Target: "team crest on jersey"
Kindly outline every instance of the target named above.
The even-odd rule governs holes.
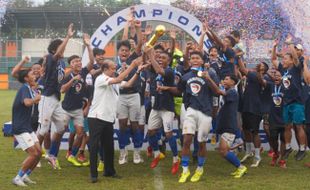
[[[273,99],[273,101],[276,106],[280,106],[282,102],[282,98],[279,96],[274,96]]]
[[[190,88],[191,90],[193,95],[197,95],[200,91],[201,89],[201,85],[197,83],[192,83],[190,84]]]
[[[79,83],[76,83],[74,88],[75,88],[76,93],[79,93],[80,92],[82,88],[82,84],[78,82]]]
[[[286,76],[282,78],[282,82],[284,87],[287,89],[290,87],[291,83],[288,77]]]

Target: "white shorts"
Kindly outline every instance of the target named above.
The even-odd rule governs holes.
[[[139,121],[141,105],[140,102],[140,97],[139,93],[135,93],[133,94],[121,94],[119,97],[119,99],[117,107],[117,118],[120,119],[128,119],[128,117],[130,121]]]
[[[39,141],[35,133],[33,132],[31,133],[25,132],[23,133],[22,133],[18,135],[14,135],[14,136],[22,150],[24,151],[31,147],[35,145],[35,143],[38,143]]]
[[[65,112],[62,108],[60,101],[54,95],[52,96],[41,96],[41,99],[38,106],[39,114],[39,120],[40,126],[39,135],[44,136],[49,130],[52,122],[55,124],[56,128],[56,132],[60,132],[64,131],[65,127],[64,126],[69,122],[67,121],[65,116]]]
[[[64,110],[65,114],[64,113],[65,119],[66,120],[68,121],[67,125],[68,125],[71,118],[73,121],[74,126],[78,126],[82,127],[84,123],[83,109],[79,109],[75,110],[72,110],[68,111]]]
[[[195,135],[195,132],[198,131],[198,133],[197,138],[198,142],[207,142],[208,138],[208,135],[212,126],[212,117],[207,115],[206,115],[200,111],[194,109],[189,107],[186,112],[186,113],[183,125],[183,135],[186,134],[190,134]]]
[[[174,116],[175,115],[174,112],[163,110],[156,110],[152,109],[149,117],[148,124],[148,130],[153,130],[161,128],[163,126],[164,128],[165,133],[170,132],[173,130],[173,126]]]
[[[229,147],[231,147],[233,143],[235,138],[235,134],[229,133],[225,133],[221,134],[221,139],[225,140]]]
[[[184,103],[182,103],[180,113],[180,129],[183,129],[183,125],[186,113],[186,111]]]
[[[145,107],[143,104],[140,109],[140,114],[138,123],[140,124],[138,125],[145,125],[145,116],[146,114]]]

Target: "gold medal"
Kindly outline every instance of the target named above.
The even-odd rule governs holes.
[[[198,71],[197,75],[198,77],[202,77],[203,73],[202,71]]]

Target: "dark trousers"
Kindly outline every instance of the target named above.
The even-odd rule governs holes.
[[[91,177],[98,177],[97,167],[98,151],[101,147],[104,151],[104,162],[105,166],[104,173],[105,176],[112,176],[116,174],[114,166],[114,146],[113,131],[114,133],[113,127],[113,123],[93,118],[88,118],[89,126],[90,137],[89,139],[90,163],[90,167]],[[98,145],[101,143],[101,146]]]

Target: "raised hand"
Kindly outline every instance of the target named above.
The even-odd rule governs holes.
[[[188,50],[192,48],[193,46],[193,42],[192,41],[188,41],[186,45],[186,49]]]
[[[277,40],[276,38],[273,42],[273,47],[274,47],[278,46],[279,42],[278,38]]]
[[[169,34],[172,39],[176,39],[176,29],[175,28],[171,28],[171,29]]]
[[[145,46],[143,50],[144,53],[148,54],[152,52],[153,48],[154,47]]]
[[[30,56],[26,55],[23,59],[22,61],[25,63],[28,63],[30,60]]]
[[[293,38],[291,34],[288,34],[286,38],[285,43],[290,44],[292,43],[292,40]]]
[[[75,33],[75,29],[74,31],[73,27],[74,26],[73,23],[71,23],[68,28],[67,35],[67,36],[71,38],[74,34]]]
[[[144,34],[147,35],[148,35],[152,34],[153,30],[151,25],[147,25],[145,29],[145,30]]]
[[[86,46],[90,46],[90,36],[86,33],[84,33],[83,36],[84,45]]]
[[[136,28],[141,28],[142,22],[138,20],[136,20],[135,19],[134,24]]]
[[[207,19],[204,19],[203,26],[203,30],[206,30],[204,31],[202,32],[208,32],[209,31],[209,27]]]

